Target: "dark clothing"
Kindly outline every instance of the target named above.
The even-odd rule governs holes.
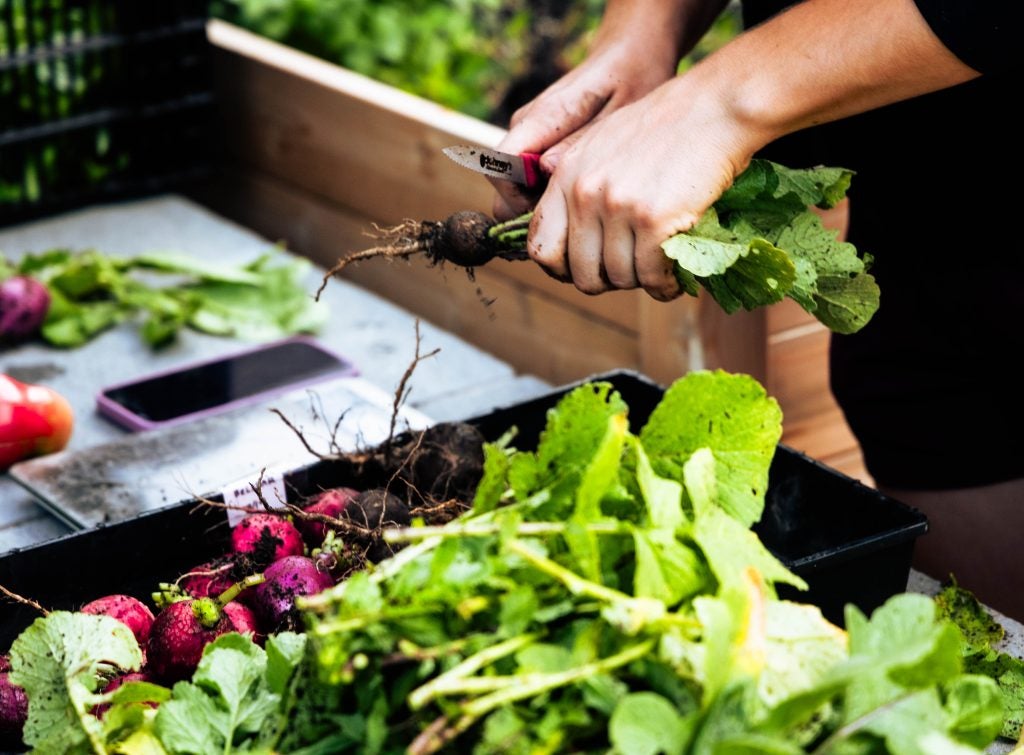
[[[1017,363],[1024,352],[1024,330],[1019,313],[1024,302],[1024,234],[1018,228],[1023,163],[1020,126],[1009,115],[1009,104],[1019,93],[1021,65],[1012,60],[1007,17],[1022,15],[1011,2],[954,2],[950,0],[918,0],[922,13],[949,49],[986,74],[972,82],[791,135],[765,148],[763,156],[796,168],[827,163],[856,171],[849,193],[851,216],[848,239],[875,260],[871,270],[881,289],[880,310],[859,333],[831,337],[830,364],[832,390],[863,450],[867,469],[880,485],[916,489],[940,489],[984,485],[1024,476],[1024,381]],[[758,23],[785,4],[768,0],[744,2],[745,23]]]

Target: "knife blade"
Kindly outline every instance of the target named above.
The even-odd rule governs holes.
[[[507,153],[482,147],[458,145],[444,148],[443,153],[461,166],[490,177],[510,181],[530,189],[538,188],[547,179],[540,167],[540,154],[527,152],[516,154]]]

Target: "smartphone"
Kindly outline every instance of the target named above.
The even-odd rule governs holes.
[[[336,377],[357,375],[358,371],[353,363],[309,338],[300,336],[266,344],[250,349],[146,376],[103,388],[96,398],[98,411],[104,416],[129,430],[138,431],[178,424],[254,403],[294,389]]]

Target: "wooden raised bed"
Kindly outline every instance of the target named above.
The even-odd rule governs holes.
[[[211,21],[207,30],[213,43],[226,156],[222,185],[201,198],[218,211],[324,266],[371,243],[366,234],[375,224],[388,225],[406,218],[439,219],[460,208],[489,211],[493,193],[490,183],[450,162],[440,151],[450,144],[496,145],[504,130],[219,21]],[[530,263],[495,261],[477,270],[473,281],[456,268],[435,269],[420,261],[394,262],[375,261],[347,268],[348,278],[511,363],[516,368],[558,385],[612,369],[635,369],[665,384],[691,369],[720,368],[755,375],[780,402],[787,420],[785,442],[854,476],[865,478],[855,443],[833,401],[827,385],[827,331],[790,302],[767,310],[726,315],[709,297],[683,297],[671,303],[658,303],[637,290],[589,297],[550,279]]]

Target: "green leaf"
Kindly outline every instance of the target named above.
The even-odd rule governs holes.
[[[40,752],[69,752],[88,745],[97,752],[106,752],[102,723],[88,711],[97,703],[97,692],[107,675],[116,670],[137,671],[142,663],[142,654],[134,637],[126,625],[111,617],[56,611],[35,621],[16,638],[10,650],[11,669],[10,682],[24,689],[29,701],[28,719],[24,727],[23,740]]]
[[[988,677],[979,675],[963,675],[953,680],[945,689],[945,708],[949,717],[948,730],[955,739],[968,745],[982,749],[989,745],[1003,730],[1003,706],[1002,693],[995,681]]]
[[[627,405],[609,383],[595,382],[579,386],[561,398],[555,407],[548,412],[545,428],[542,433],[535,453],[521,453],[513,460],[511,472],[517,497],[525,498],[541,489],[552,487],[574,497],[566,501],[575,503],[574,496],[585,472],[604,442],[610,419],[627,411]]]
[[[693,537],[701,549],[713,573],[721,586],[734,586],[742,582],[744,572],[752,566],[768,584],[781,582],[805,591],[808,587],[804,580],[790,571],[764,546],[755,533],[720,509],[712,508],[698,515],[695,525]]]
[[[665,540],[655,539],[647,532],[635,528],[633,535],[635,548],[634,596],[658,599],[671,608],[685,598],[698,592],[707,584],[706,573],[696,552],[676,540]]]
[[[880,290],[873,276],[865,272],[851,277],[827,277],[819,279],[817,292],[814,297],[816,305],[815,313],[820,321],[834,332],[845,334],[857,332],[870,320],[880,303]]]
[[[287,683],[301,662],[305,653],[307,641],[306,635],[293,632],[278,632],[268,636],[265,644],[267,668],[266,673],[267,685],[270,691],[279,695],[284,693]]]
[[[484,443],[483,448],[484,459],[482,476],[474,494],[473,507],[474,512],[480,514],[495,510],[509,485],[510,460],[508,454],[504,448],[494,443]]]
[[[247,738],[255,739],[265,721],[277,712],[281,698],[269,690],[266,677],[267,665],[266,653],[248,638],[236,633],[227,633],[208,644],[191,682],[180,682],[173,687],[171,699],[160,706],[156,719],[156,730],[165,747],[174,752],[219,753]]]
[[[136,267],[170,273],[177,273],[205,280],[259,286],[262,282],[261,276],[257,272],[209,259],[172,251],[155,251],[136,256],[131,261]]]
[[[609,721],[609,737],[617,752],[626,755],[679,755],[684,752],[692,733],[693,721],[681,716],[667,699],[653,692],[636,692],[624,696],[618,703]]]
[[[721,371],[693,371],[672,384],[640,433],[640,439],[658,475],[679,481],[683,480],[683,467],[690,455],[700,448],[710,449],[715,461],[715,474],[718,504],[747,527],[761,518],[770,464],[782,432],[782,415],[778,404],[753,377],[745,375],[734,375]]]

